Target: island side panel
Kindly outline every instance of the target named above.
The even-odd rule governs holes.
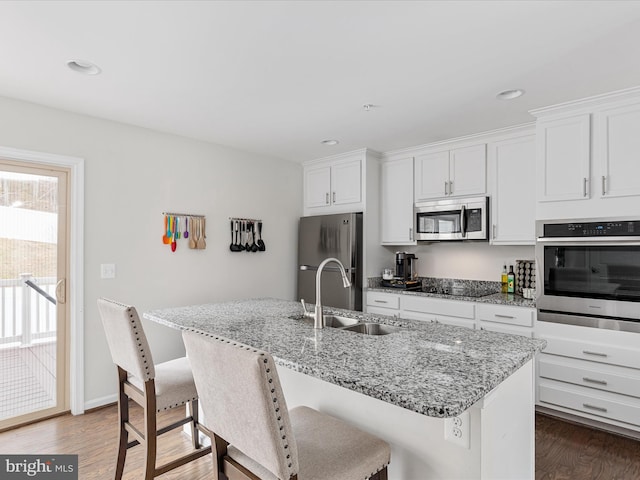
[[[530,360],[472,408],[480,407],[482,459],[482,480],[500,480],[533,479],[535,475],[535,426],[534,361]]]
[[[389,469],[389,480],[417,480],[425,478],[496,480],[501,479],[534,479],[534,420],[533,361],[529,361],[482,400],[470,408],[470,448],[465,448],[444,440],[445,420],[419,414],[282,367],[277,367],[289,408],[301,405],[307,405],[340,418],[384,439],[391,444],[391,462]]]

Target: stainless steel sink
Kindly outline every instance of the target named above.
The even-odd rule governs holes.
[[[324,315],[326,327],[339,328],[345,327],[354,326],[358,324],[358,320],[353,318],[346,317],[327,314],[329,315]],[[297,316],[298,317],[290,317],[295,320],[304,322],[313,325],[314,321],[314,318]]]
[[[343,327],[342,330],[355,332],[367,335],[385,335],[400,331],[402,330],[402,327],[388,325],[376,323],[359,323],[349,326]]]

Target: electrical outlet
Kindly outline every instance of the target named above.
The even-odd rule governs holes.
[[[466,411],[456,417],[448,418],[444,418],[444,434],[445,440],[467,449],[470,449],[470,415],[468,411]]]

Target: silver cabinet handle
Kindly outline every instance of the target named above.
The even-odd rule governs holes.
[[[329,202],[329,192],[327,192],[325,198],[326,196],[325,202],[328,206]]]
[[[450,195],[453,194],[453,181],[449,181],[449,193]]]
[[[409,240],[412,241],[413,241],[414,237],[413,239],[413,228],[410,227],[409,230]]]
[[[586,197],[587,197],[587,179],[585,176],[583,179],[583,196]]]
[[[607,412],[607,410],[606,408],[593,405],[587,403],[583,403],[583,407],[586,408],[602,412]]]
[[[496,314],[494,314],[494,316],[500,318],[515,319],[516,317],[508,315]]]
[[[448,181],[445,181],[444,184],[444,194],[447,195],[449,194],[448,189]]]
[[[375,303],[384,303],[382,304],[390,303],[388,301],[380,300],[374,300]]]
[[[587,377],[583,377],[583,381],[590,383],[592,383],[602,385],[607,385],[607,382],[603,380],[594,379]]]
[[[604,353],[596,352],[591,351],[583,350],[583,354],[602,357],[607,357],[608,355]]]
[[[606,192],[606,176],[602,176],[602,196],[605,196]]]
[[[336,192],[333,192],[333,203],[337,202],[336,201]]]
[[[496,230],[497,232],[496,226],[494,223],[492,226],[492,236],[495,240],[496,236]]]

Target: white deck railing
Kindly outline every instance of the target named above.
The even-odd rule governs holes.
[[[43,339],[54,338],[56,334],[56,306],[45,297],[24,283],[29,280],[53,297],[55,296],[56,277],[35,277],[25,274],[16,279],[0,279],[0,347],[10,344],[30,345]]]

